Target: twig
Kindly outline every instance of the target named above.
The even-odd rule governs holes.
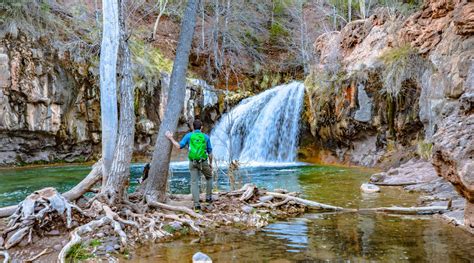
[[[368,208],[360,209],[357,211],[362,212],[370,211],[381,212],[391,213],[412,214],[434,214],[449,211],[449,207],[447,206],[430,206],[426,207],[388,207]]]
[[[31,262],[34,261],[44,255],[53,252],[48,250],[50,249],[48,248],[45,249],[41,252],[35,256],[31,258],[26,260],[27,262]]]

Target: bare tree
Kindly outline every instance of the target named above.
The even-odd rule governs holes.
[[[166,8],[168,1],[169,0],[159,0],[158,5],[159,13],[156,20],[154,24],[152,35],[152,39],[155,40],[156,40],[156,33],[161,16],[163,15],[166,9]]]
[[[189,56],[196,22],[198,0],[188,0],[187,6],[183,17],[176,55],[171,76],[170,83],[169,99],[163,121],[161,122],[148,178],[145,187],[145,195],[153,199],[157,198],[158,200],[163,201],[166,199],[166,194],[168,179],[168,173],[171,150],[171,142],[165,137],[165,133],[169,130],[174,131],[177,126],[179,117],[183,108],[185,94],[186,74],[189,60]]]
[[[114,156],[110,171],[110,175],[106,178],[105,184],[102,185],[101,191],[109,205],[115,205],[122,201],[128,185],[128,181],[130,174],[130,165],[133,152],[135,127],[134,98],[134,88],[132,75],[131,56],[130,50],[128,44],[128,36],[125,19],[126,9],[126,0],[120,0],[120,53],[121,63],[120,102],[120,118],[119,123],[118,138],[115,149]]]
[[[103,20],[103,28],[101,49],[100,56],[100,81],[101,115],[102,141],[103,175],[103,183],[105,183],[111,167],[117,138],[118,114],[117,105],[116,82],[116,74],[117,58],[119,42],[119,13],[117,0],[102,0]]]

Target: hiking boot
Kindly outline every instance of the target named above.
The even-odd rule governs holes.
[[[198,204],[199,205],[195,205],[194,208],[194,212],[198,213],[201,212],[201,206]]]
[[[213,200],[212,201],[212,197],[207,197],[206,199],[206,203],[211,204],[212,204]]]

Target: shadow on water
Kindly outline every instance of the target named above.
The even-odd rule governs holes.
[[[186,237],[173,241],[140,248],[130,262],[189,262],[194,253],[201,251],[209,255],[216,262],[293,262],[297,261],[312,262],[326,261],[339,262],[348,260],[352,262],[372,261],[379,262],[471,262],[474,257],[474,237],[461,230],[427,216],[392,216],[384,214],[326,213],[308,213],[300,217],[274,223],[266,227],[261,232],[245,231],[215,231],[200,237]],[[306,198],[334,205],[349,207],[370,207],[399,205],[408,206],[415,205],[418,194],[405,192],[395,188],[382,188],[382,193],[372,194],[362,194],[359,189],[360,183],[368,181],[371,171],[366,169],[322,166],[246,167],[242,169],[242,183],[250,181],[268,189],[285,188],[294,191],[301,191]],[[84,166],[64,166],[27,169],[0,170],[0,206],[12,204],[22,200],[28,193],[46,186],[53,186],[63,191],[69,189],[86,175],[91,168]],[[173,164],[171,183],[172,193],[189,193],[189,174],[184,163]],[[136,164],[132,166],[132,186],[136,187],[136,182],[141,173],[143,165]],[[218,181],[219,189],[228,189],[229,185],[227,178],[221,174]]]

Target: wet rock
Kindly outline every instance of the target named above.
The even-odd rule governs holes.
[[[115,250],[120,250],[121,246],[117,244],[115,244],[114,247]]]
[[[361,185],[360,189],[365,193],[373,193],[380,192],[380,188],[377,186],[373,184],[365,183]]]
[[[201,252],[198,252],[193,255],[192,260],[193,263],[212,263],[212,259],[207,255]]]
[[[410,160],[410,161],[398,167],[392,168],[385,172],[380,173],[372,175],[370,181],[373,182],[382,182],[386,184],[395,184],[393,185],[410,184],[415,183],[420,184],[426,182],[432,182],[438,179],[436,172],[432,164],[426,161],[420,160]]]

